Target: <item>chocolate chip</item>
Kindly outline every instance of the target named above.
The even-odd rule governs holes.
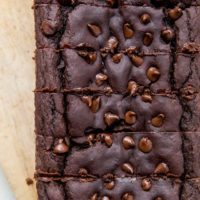
[[[148,68],[147,72],[147,76],[150,81],[154,82],[158,80],[160,76],[160,74],[159,70],[155,67],[151,67],[149,68]]]
[[[89,24],[87,25],[89,32],[90,30],[90,32],[94,37],[98,37],[102,32],[100,27],[94,24]]]
[[[159,197],[157,197],[153,200],[163,200],[163,198]]]
[[[56,0],[62,5],[66,5],[64,6],[69,5],[74,5],[76,2],[76,0]]]
[[[152,44],[153,40],[153,34],[148,32],[144,34],[143,39],[143,44],[146,46],[150,46]]]
[[[118,45],[118,41],[116,37],[112,36],[113,37],[110,37],[107,43],[106,47],[110,48],[111,49],[116,49]]]
[[[122,200],[135,200],[134,196],[133,195],[129,193],[125,193],[122,197]]]
[[[98,194],[96,193],[94,194],[93,194],[89,200],[98,200]]]
[[[151,189],[152,185],[151,181],[149,180],[151,179],[143,179],[141,183],[141,186],[144,191],[149,191]]]
[[[96,84],[99,86],[103,84],[103,82],[107,80],[108,78],[108,76],[102,73],[100,73],[96,75]]]
[[[118,120],[119,122],[119,117],[117,115],[110,113],[105,113],[104,118],[106,125],[110,126],[117,122]]]
[[[136,113],[132,111],[127,111],[125,114],[125,115],[124,119],[127,124],[131,125],[135,124],[136,120]]]
[[[117,53],[119,54],[115,54],[112,58],[113,62],[118,63],[121,61],[123,54],[121,53]]]
[[[178,7],[172,8],[174,9],[169,10],[168,15],[173,21],[175,21],[181,17],[183,13],[181,8],[177,6]]]
[[[135,173],[134,172],[133,166],[129,163],[124,163],[121,168],[124,172],[131,174]]]
[[[158,115],[152,118],[151,123],[153,126],[157,127],[161,127],[163,125],[165,118],[164,114],[158,114]]]
[[[111,135],[105,134],[104,137],[104,141],[107,146],[110,147],[112,146],[113,140]]]
[[[92,112],[94,112],[94,113],[98,111],[100,107],[100,102],[101,98],[100,97],[94,98],[93,98],[90,96],[82,96],[81,99],[84,103],[86,103],[88,107],[89,107]]]
[[[146,14],[141,15],[140,19],[142,23],[146,25],[147,24],[151,21],[151,18],[149,14],[145,13]]]
[[[129,57],[130,57],[139,50],[138,49],[136,46],[130,46],[127,50],[126,48],[126,52]]]
[[[142,57],[135,55],[134,54],[131,58],[132,61],[134,65],[138,67],[142,65],[144,61]]]
[[[109,190],[112,190],[115,186],[115,182],[114,181],[110,181],[112,182],[104,183],[104,187]]]
[[[95,98],[92,100],[91,110],[94,114],[95,113],[99,110],[101,101],[101,99],[102,98],[99,97]]]
[[[88,171],[84,168],[80,168],[78,174],[81,176],[87,176],[88,175]]]
[[[169,28],[167,28],[161,31],[161,38],[167,43],[171,42],[175,36],[175,34],[173,30]]]
[[[100,199],[103,200],[111,200],[108,196],[104,196]]]
[[[125,136],[123,139],[122,143],[124,148],[127,149],[129,149],[135,147],[135,143],[132,137],[128,136]]]
[[[118,46],[118,41],[116,37],[112,36],[113,37],[110,37],[108,41],[106,43],[105,47],[103,48],[103,52],[110,53],[108,52],[114,53],[115,50]]]
[[[91,107],[92,105],[92,97],[90,96],[82,96],[81,99],[85,104],[87,104],[88,107]]]
[[[151,103],[153,99],[151,95],[147,93],[143,93],[145,94],[142,94],[141,99],[142,97],[142,101],[146,102]]]
[[[92,145],[95,139],[94,135],[93,134],[89,134],[91,135],[88,135],[87,140],[88,141],[90,145]]]
[[[60,139],[59,138],[58,143],[54,148],[53,152],[56,154],[63,154],[68,152],[69,151],[69,147],[67,145],[64,141],[64,139]]]
[[[145,89],[141,97],[142,99],[142,101],[146,102],[151,103],[153,99],[151,93],[150,89]]]
[[[96,61],[97,57],[97,53],[95,52],[80,51],[78,51],[78,55],[85,59],[87,63],[92,64]]]
[[[123,30],[124,36],[127,40],[128,39],[132,38],[134,36],[134,32],[132,27],[131,24],[127,23],[125,23],[123,27]]]
[[[140,148],[138,149],[144,153],[149,153],[152,149],[153,146],[151,140],[149,138],[145,137],[143,137],[139,142],[138,148]]]
[[[44,20],[41,25],[41,29],[44,34],[44,35],[49,36],[50,36],[54,35],[57,30],[57,28],[55,22],[53,22],[49,20]]]
[[[103,89],[107,92],[105,93],[108,94],[108,95],[112,93],[113,93],[113,91],[111,87],[108,86]]]
[[[135,81],[129,81],[128,84],[128,93],[133,96],[135,95],[138,89],[138,87]]]
[[[169,172],[169,168],[168,168],[167,164],[163,163],[159,163],[161,164],[158,164],[154,171],[155,174],[167,174]]]
[[[97,57],[97,56],[96,52],[91,52],[89,53],[88,54],[88,62],[90,63],[94,63],[96,61]]]

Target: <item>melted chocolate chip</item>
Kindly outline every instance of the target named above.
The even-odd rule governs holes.
[[[86,103],[88,107],[89,107],[91,111],[95,113],[99,110],[100,106],[100,102],[101,98],[99,97],[93,98],[90,96],[82,96],[81,99],[84,103]]]
[[[153,147],[151,140],[149,138],[145,137],[143,138],[139,141],[139,145],[138,146],[139,150],[143,152],[144,153],[149,153],[152,149],[152,145]]]
[[[122,197],[122,200],[135,200],[134,196],[133,195],[129,193],[125,193]]]
[[[161,31],[161,37],[166,43],[170,43],[173,39],[175,36],[175,34],[173,30],[169,28],[167,28]]]
[[[96,75],[96,84],[99,86],[103,84],[103,82],[105,82],[108,78],[108,76],[102,73],[100,73]]]
[[[126,48],[126,52],[129,57],[130,57],[138,51],[138,48],[135,46],[130,46],[127,50]]]
[[[146,102],[151,103],[153,99],[151,95],[149,93],[145,93],[141,96],[142,100],[142,101]]]
[[[183,13],[182,14],[182,9],[181,8],[177,6],[178,7],[172,8],[174,9],[169,10],[168,15],[170,18],[171,19],[174,21],[175,21],[181,17]]]
[[[158,80],[160,76],[160,74],[159,70],[155,67],[150,67],[147,71],[147,76],[150,81],[154,82]]]
[[[147,24],[151,21],[151,18],[149,14],[145,13],[146,14],[141,15],[140,20],[142,23],[146,25]]]
[[[100,199],[103,200],[111,200],[108,196],[104,196]]]
[[[69,147],[67,145],[64,141],[64,139],[60,139],[59,138],[58,143],[59,144],[55,145],[54,150],[53,150],[55,154],[63,154],[68,152],[69,151]]]
[[[124,119],[127,124],[131,125],[135,124],[136,120],[136,113],[132,111],[127,111],[125,114],[125,115]]]
[[[115,182],[114,181],[110,181],[112,182],[104,183],[104,187],[109,190],[112,190],[115,186]]]
[[[90,199],[91,200],[98,200],[98,194],[96,193],[92,195]]]
[[[114,53],[115,49],[118,47],[118,43],[119,43],[116,37],[112,36],[113,37],[110,37],[108,41],[106,43],[105,47],[102,49],[100,50],[104,53],[110,53],[108,52]]]
[[[169,172],[169,168],[168,168],[167,164],[163,163],[161,163],[157,165],[154,171],[155,174],[167,174]]]
[[[159,197],[157,197],[153,200],[163,200],[163,198]]]
[[[92,145],[95,140],[95,138],[93,134],[89,134],[91,135],[88,135],[87,140],[90,145]]]
[[[148,32],[144,34],[143,39],[143,44],[146,46],[150,46],[152,44],[153,40],[153,34]]]
[[[158,115],[152,118],[151,123],[153,126],[157,127],[161,127],[163,125],[165,118],[166,117],[162,114],[158,114]]]
[[[125,23],[123,27],[124,37],[127,39],[129,39],[133,37],[134,36],[134,32],[132,27],[131,24],[127,23]]]
[[[121,53],[117,53],[119,54],[115,54],[112,58],[113,62],[115,63],[119,63],[121,61],[123,54]]]
[[[85,59],[87,63],[92,64],[96,61],[97,57],[97,53],[95,52],[80,51],[78,51],[78,55]]]
[[[110,113],[105,113],[104,118],[106,125],[110,126],[117,122],[118,120],[119,122],[119,117],[117,115]]]
[[[128,86],[128,93],[133,96],[135,95],[138,89],[138,87],[136,83],[137,82],[131,81],[129,81]]]
[[[134,172],[134,169],[132,165],[129,163],[124,163],[121,168],[124,172],[131,174],[135,173]]]
[[[138,67],[142,65],[144,61],[142,57],[135,55],[134,54],[131,58],[132,61],[134,65]]]
[[[89,32],[90,30],[90,32],[94,37],[98,37],[102,32],[100,27],[94,24],[89,24],[87,25]]]
[[[135,143],[132,137],[128,136],[125,136],[123,139],[122,143],[124,148],[126,149],[130,149],[134,147],[135,147]]]
[[[94,114],[95,113],[99,110],[101,101],[101,99],[102,98],[99,97],[95,98],[92,100],[91,110]]]
[[[107,94],[109,94],[113,93],[113,91],[111,87],[108,86],[104,88]]]
[[[141,186],[144,191],[149,191],[151,189],[152,185],[151,181],[149,180],[151,179],[143,179],[141,183]]]
[[[85,104],[87,104],[88,107],[91,107],[92,105],[92,97],[90,96],[82,96],[81,99]]]
[[[113,142],[112,136],[107,134],[106,134],[103,136],[105,144],[109,147],[111,147]]]

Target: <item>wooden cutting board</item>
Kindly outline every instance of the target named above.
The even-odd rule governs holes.
[[[32,58],[34,55],[35,44],[34,37],[34,24],[33,11],[31,7],[33,3],[32,0],[2,0],[0,3],[0,81],[0,166],[3,170],[15,195],[17,200],[37,200],[36,194],[35,183],[29,187],[24,180],[28,177],[33,177],[34,171],[35,138],[34,133],[34,98],[33,93],[35,82],[35,67]]]

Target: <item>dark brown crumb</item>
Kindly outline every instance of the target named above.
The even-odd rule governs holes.
[[[32,178],[28,177],[27,179],[26,177],[26,184],[28,185],[32,185],[34,182]]]

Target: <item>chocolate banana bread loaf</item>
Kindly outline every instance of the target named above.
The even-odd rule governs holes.
[[[34,4],[36,39],[36,49],[35,53],[36,67],[35,110],[36,156],[36,172],[38,200],[170,200],[200,200],[200,194],[200,57],[200,24],[199,20],[200,10],[200,1],[182,0],[86,0],[35,0]]]

